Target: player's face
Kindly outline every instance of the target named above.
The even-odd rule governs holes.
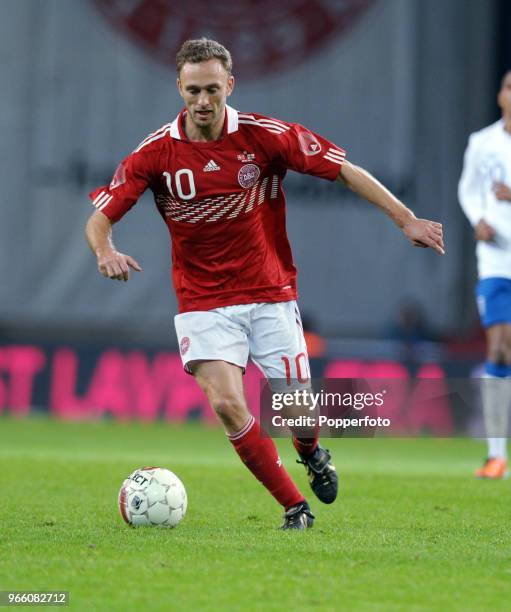
[[[195,63],[185,63],[181,70],[177,83],[180,93],[183,98],[190,117],[194,124],[200,128],[210,127],[219,121],[223,120],[225,109],[226,100],[233,90],[234,82],[233,76],[228,74],[219,59],[214,59],[203,62]]]
[[[502,81],[501,88],[498,95],[498,104],[504,113],[511,115],[511,71],[504,76]]]

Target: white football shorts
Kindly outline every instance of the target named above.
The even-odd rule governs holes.
[[[199,360],[221,360],[237,365],[245,370],[249,356],[264,374],[266,378],[274,380],[274,387],[284,383],[286,388],[310,388],[310,371],[306,345],[299,311],[296,300],[283,302],[271,303],[256,303],[223,307],[205,311],[194,311],[176,315],[174,319],[183,366],[190,373],[190,363]]]

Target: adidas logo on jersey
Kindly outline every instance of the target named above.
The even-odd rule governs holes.
[[[216,171],[220,170],[220,166],[217,165],[214,160],[211,159],[208,163],[204,166],[203,171],[206,172]]]

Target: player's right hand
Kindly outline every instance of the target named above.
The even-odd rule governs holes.
[[[482,218],[475,227],[475,239],[478,241],[483,241],[488,242],[492,241],[495,237],[496,233],[495,229],[490,225]]]
[[[128,281],[130,273],[128,268],[131,268],[136,271],[142,271],[142,268],[135,259],[128,255],[123,254],[117,251],[111,251],[105,254],[97,254],[98,271],[105,277],[121,281]]]

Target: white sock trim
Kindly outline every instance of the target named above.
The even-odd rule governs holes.
[[[227,434],[227,435],[231,441],[237,440],[244,436],[251,429],[255,422],[255,418],[251,415],[248,420],[242,428],[237,432],[231,434]]]

